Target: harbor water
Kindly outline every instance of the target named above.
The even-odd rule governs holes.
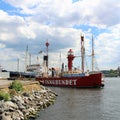
[[[50,106],[44,110],[40,111],[36,119],[37,120],[120,120],[120,78],[105,78],[105,87],[101,89],[87,89],[69,88],[64,88],[52,87],[48,87],[58,94],[58,96],[54,104]]]

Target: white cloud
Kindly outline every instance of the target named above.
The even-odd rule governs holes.
[[[3,48],[5,48],[5,44],[0,43],[0,49]]]
[[[16,71],[17,65],[17,59],[20,59],[21,63],[22,64],[26,63],[25,62],[25,53],[16,51],[13,50],[15,49],[9,48],[4,48],[6,47],[0,49],[0,66],[1,64],[4,69]],[[23,70],[24,66],[23,64],[21,67],[20,69],[23,71],[24,69]]]
[[[16,42],[17,38],[18,35],[19,37],[19,33],[17,29],[18,29],[18,27],[26,25],[25,24],[24,19],[21,17],[14,15],[15,16],[11,16],[5,12],[1,10],[0,11],[0,15],[3,17],[0,17],[0,27],[1,25],[0,34],[0,41],[4,41],[13,43]]]
[[[73,3],[72,0],[63,0],[65,1],[57,0],[46,0],[42,1],[38,0],[25,0],[21,1],[11,0],[5,0],[8,2],[12,5],[16,7],[16,8],[20,8],[20,12],[24,14],[30,14],[32,15],[31,18],[36,21],[41,23],[46,24],[57,26],[72,26],[77,24],[81,24],[92,25],[100,27],[111,26],[119,23],[120,19],[119,13],[120,9],[120,1],[116,0],[84,0]]]
[[[6,54],[5,61],[13,63],[15,63],[10,60],[20,58],[23,63],[25,48],[27,44],[30,46],[30,52],[35,55],[32,56],[37,56],[40,49],[45,50],[45,42],[48,40],[50,43],[49,49],[50,47],[52,54],[63,50],[63,54],[67,54],[66,52],[71,48],[74,50],[75,54],[79,54],[80,46],[80,33],[83,31],[86,37],[85,44],[88,50],[90,47],[90,36],[94,30],[92,27],[96,26],[96,29],[99,29],[99,31],[96,35],[95,42],[98,62],[101,68],[113,67],[115,68],[119,63],[120,60],[119,55],[120,47],[119,49],[120,43],[120,17],[119,13],[120,9],[120,0],[86,0],[78,1],[72,4],[72,0],[63,0],[65,1],[57,0],[42,0],[44,1],[38,0],[4,0],[18,9],[18,14],[11,15],[4,11],[0,9],[0,15],[3,17],[0,17],[0,27],[1,25],[0,34],[0,49],[2,50],[0,53],[1,59]],[[84,28],[72,28],[76,25],[84,25],[89,27],[84,30]],[[57,61],[53,54],[51,58],[53,62],[52,65]],[[6,70],[9,65],[6,66]],[[7,52],[10,53],[11,54],[7,54]],[[36,59],[35,57],[32,59]],[[37,60],[32,60],[35,61]],[[114,67],[113,65],[114,62]]]
[[[103,33],[98,36],[96,41],[97,47],[96,45],[97,50],[97,54],[101,55],[98,58],[98,59],[99,64],[103,65],[100,67],[103,68],[106,66],[107,69],[107,67],[109,68],[112,64],[112,68],[113,66],[114,68],[118,66],[120,59],[119,54],[120,56],[120,40],[119,35],[120,31],[119,27],[120,29],[120,25],[116,25],[118,26],[113,26],[108,29],[109,32]]]

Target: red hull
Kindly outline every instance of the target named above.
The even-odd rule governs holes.
[[[40,82],[42,84],[48,86],[52,86],[67,87],[103,87],[104,85],[102,82],[102,73],[96,73],[94,74],[90,74],[89,76],[73,77],[55,77],[45,78],[37,77],[36,80]]]

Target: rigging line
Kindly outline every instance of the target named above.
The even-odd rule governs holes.
[[[95,69],[99,71],[100,71],[99,67],[98,66],[96,58],[94,57]]]
[[[89,70],[88,63],[85,55],[85,59],[86,69]]]

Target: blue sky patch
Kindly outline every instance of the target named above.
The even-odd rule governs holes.
[[[72,0],[73,3],[76,2],[80,1],[78,0]]]
[[[3,10],[7,12],[11,11],[15,11],[16,9],[16,8],[5,2],[1,1],[0,2],[0,9]]]
[[[107,30],[105,29],[100,29],[96,27],[87,25],[77,25],[73,26],[73,28],[78,29],[82,29],[84,31],[89,31],[87,30],[91,29],[91,33],[95,35],[93,36],[96,36],[100,34],[105,32]]]
[[[30,16],[28,13],[28,15],[20,13],[21,9],[20,8],[16,8],[6,2],[2,1],[0,1],[0,10],[2,10],[6,12],[10,15],[16,15],[25,17],[26,16]]]

